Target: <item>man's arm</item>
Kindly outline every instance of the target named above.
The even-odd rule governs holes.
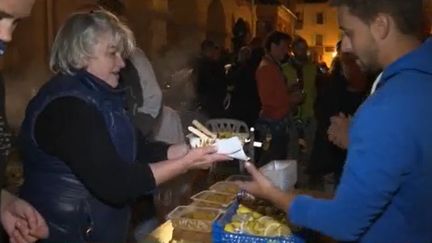
[[[379,215],[383,212],[409,171],[409,163],[415,159],[415,146],[408,134],[401,132],[406,125],[397,111],[398,104],[394,103],[390,107],[382,103],[380,104],[368,104],[367,111],[360,113],[353,122],[350,137],[350,144],[345,169],[339,187],[333,200],[320,200],[305,196],[298,196],[293,202],[289,210],[289,217],[294,224],[316,230],[340,240],[351,241],[358,240]]]
[[[401,132],[403,127],[407,128],[406,120],[401,120],[401,114],[395,111],[403,106],[393,101],[392,108],[385,106],[378,106],[368,107],[367,114],[360,114],[353,122],[351,131],[349,152],[343,176],[334,199],[330,200],[315,199],[308,196],[296,196],[292,193],[284,193],[276,188],[260,173],[248,163],[246,167],[253,177],[255,181],[239,183],[241,187],[255,195],[270,200],[278,207],[287,211],[291,222],[300,226],[321,232],[338,240],[347,241],[357,241],[384,210],[410,171],[410,164],[415,158],[415,146],[408,134]]]

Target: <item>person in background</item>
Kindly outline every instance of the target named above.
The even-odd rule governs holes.
[[[369,81],[367,75],[362,71],[357,63],[357,58],[351,53],[342,53],[339,60],[342,69],[340,73],[335,72],[329,77],[331,86],[324,92],[316,108],[317,119],[318,123],[311,159],[307,171],[310,176],[310,187],[317,189],[324,186],[323,176],[327,174],[334,173],[335,177],[335,183],[338,184],[346,157],[346,149],[341,148],[333,144],[333,135],[337,132],[343,131],[344,120],[349,121],[359,107],[367,97],[369,93]],[[332,122],[336,122],[338,127],[331,126]],[[327,133],[331,134],[330,138]]]
[[[292,46],[293,56],[289,58],[287,62],[282,65],[282,69],[286,78],[291,86],[299,85],[300,90],[304,93],[304,98],[301,105],[297,108],[296,113],[291,119],[291,123],[295,129],[290,129],[290,148],[296,151],[290,151],[290,152],[294,158],[299,158],[300,153],[299,148],[295,149],[300,140],[302,153],[301,160],[309,163],[310,156],[315,135],[316,127],[315,107],[317,94],[317,86],[323,82],[324,76],[320,70],[319,66],[311,61],[308,55],[309,48],[306,40],[299,36],[294,39]]]
[[[250,127],[254,126],[259,114],[260,104],[255,76],[255,72],[251,60],[251,49],[248,47],[243,47],[239,50],[237,61],[231,68],[227,75],[228,80],[233,83],[234,90],[232,92],[231,96],[230,117],[243,121]]]
[[[29,204],[13,195],[5,190],[1,190],[0,199],[0,215],[2,225],[9,237],[10,242],[17,242],[21,243],[28,242],[34,242],[39,239],[47,237],[49,233],[48,228],[45,221],[39,213]],[[0,0],[0,56],[4,54],[6,50],[7,43],[12,41],[12,35],[18,21],[29,16],[35,0]],[[6,167],[6,155],[5,150],[2,150],[0,156],[0,185],[2,189],[4,185],[4,171]],[[2,136],[0,146],[3,148],[8,146],[9,141]],[[2,111],[3,126],[1,131],[5,132],[6,119]],[[1,93],[1,99],[5,100],[4,93]],[[1,109],[3,111],[5,103],[3,101]]]
[[[278,207],[287,211],[288,217],[293,224],[320,232],[340,241],[352,241],[366,243],[404,243],[408,242],[427,243],[432,241],[432,159],[432,110],[429,106],[432,102],[432,38],[422,43],[424,24],[423,12],[424,8],[423,0],[331,0],[331,5],[337,7],[339,23],[343,33],[342,52],[349,52],[357,56],[362,69],[374,71],[383,70],[373,94],[369,96],[357,111],[352,119],[349,135],[348,152],[341,180],[333,199],[317,199],[292,192],[286,193],[276,188],[249,162],[246,167],[255,179],[251,182],[239,183],[247,191],[271,201]]]
[[[125,109],[125,90],[119,87],[119,72],[125,65],[124,61],[136,47],[132,31],[114,15],[104,9],[96,11],[72,14],[60,29],[53,44],[50,60],[51,69],[56,73],[39,91],[28,105],[19,136],[19,143],[23,157],[25,183],[21,187],[20,195],[34,205],[48,222],[50,233],[48,241],[65,242],[125,242],[129,226],[130,215],[129,204],[139,197],[151,194],[161,184],[196,167],[208,167],[212,162],[229,159],[225,156],[216,154],[214,148],[210,147],[189,150],[185,144],[173,145],[148,141],[141,133],[137,132]]]
[[[330,75],[339,75],[341,72],[341,64],[340,60],[341,52],[341,46],[342,42],[340,41],[338,41],[336,45],[336,55],[333,59],[331,64],[329,72],[330,72]]]
[[[261,109],[259,117],[256,124],[257,138],[259,141],[263,141],[263,148],[258,162],[261,166],[273,160],[287,159],[288,130],[287,132],[288,121],[293,107],[293,102],[291,99],[288,83],[282,71],[281,62],[288,53],[292,39],[288,34],[276,31],[268,35],[264,45],[266,54],[262,59],[255,75],[257,83],[259,98],[260,96]]]
[[[265,54],[265,50],[263,46],[263,41],[262,39],[258,37],[254,37],[249,44],[251,51],[251,64],[255,72],[256,70],[260,64],[261,61]]]
[[[201,45],[201,55],[197,62],[196,66],[194,69],[194,75],[196,79],[196,88],[197,98],[205,115],[206,115],[210,118],[219,118],[224,117],[225,109],[224,111],[223,103],[227,93],[227,85],[224,65],[220,59],[221,57],[221,49],[212,41],[208,40],[204,40]]]
[[[158,117],[160,116],[162,108],[162,92],[157,81],[151,64],[144,52],[139,48],[135,48],[129,59],[125,60],[125,67],[120,72],[120,82],[123,87],[127,89],[127,102],[128,112],[130,112],[134,125],[138,128],[142,135],[150,137],[152,136],[152,132],[158,121]]]

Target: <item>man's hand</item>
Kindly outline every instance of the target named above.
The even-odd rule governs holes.
[[[329,141],[336,145],[337,146],[343,149],[347,149],[349,142],[349,128],[351,121],[351,117],[344,116],[346,115],[342,113],[341,112],[338,116],[334,116],[330,118],[331,125],[330,126],[327,132]]]
[[[49,233],[47,225],[45,221],[39,213],[29,204],[23,200],[18,198],[11,194],[3,190],[1,194],[2,199],[1,204],[1,221],[3,226],[5,230],[9,236],[11,243],[24,243],[35,242],[39,239],[47,238]]]
[[[288,211],[295,196],[293,193],[286,193],[282,191],[277,188],[260,172],[256,168],[252,163],[246,161],[245,166],[247,170],[252,176],[253,180],[249,182],[235,182],[241,188],[254,195],[261,198],[271,201],[276,206],[284,211]]]

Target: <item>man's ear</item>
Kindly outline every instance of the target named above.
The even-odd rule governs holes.
[[[377,40],[382,40],[387,38],[391,31],[392,26],[394,26],[393,20],[392,19],[389,15],[385,14],[378,14],[375,18],[370,24],[370,29],[372,34],[375,38]]]

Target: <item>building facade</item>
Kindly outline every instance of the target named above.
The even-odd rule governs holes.
[[[329,6],[328,3],[297,3],[296,5],[295,12],[298,19],[296,26],[296,34],[304,38],[309,43],[312,58],[318,62],[325,62],[329,66],[336,52],[335,46],[341,37],[339,29],[336,9]]]

